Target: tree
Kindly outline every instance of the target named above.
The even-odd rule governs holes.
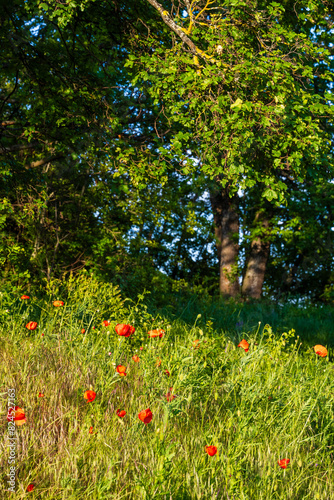
[[[236,265],[237,245],[232,236],[238,231],[238,219],[236,198],[238,189],[248,190],[256,185],[265,199],[279,206],[286,200],[286,175],[300,182],[332,176],[331,135],[332,109],[327,105],[332,96],[327,92],[322,95],[317,92],[314,81],[331,82],[329,51],[322,36],[321,42],[309,38],[312,30],[315,26],[328,33],[331,25],[328,3],[312,2],[312,12],[308,11],[309,1],[301,2],[294,8],[293,2],[263,4],[253,1],[179,3],[168,10],[156,0],[148,0],[170,30],[173,47],[151,34],[147,44],[134,45],[134,51],[126,65],[140,67],[134,81],[158,100],[162,102],[171,122],[183,125],[183,130],[176,134],[169,150],[165,147],[160,150],[167,158],[176,154],[185,161],[182,171],[187,175],[193,168],[184,152],[188,148],[201,159],[203,171],[209,179],[216,179],[221,187],[220,194],[212,197],[220,250],[225,249],[219,256],[221,273],[220,289],[223,294],[235,296],[238,291],[234,275],[229,271]],[[253,297],[260,296],[269,251],[268,244],[253,240],[243,291]],[[266,230],[268,223],[259,213],[255,218]],[[257,286],[250,285],[255,279]]]

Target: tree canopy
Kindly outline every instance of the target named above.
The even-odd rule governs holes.
[[[130,270],[144,268],[163,272],[174,279],[207,284],[212,291],[219,280],[221,295],[259,298],[264,290],[268,295],[301,294],[318,299],[330,297],[333,285],[332,198],[333,161],[332,44],[333,9],[331,2],[309,1],[262,2],[253,0],[160,2],[155,0],[100,2],[93,0],[63,2],[17,0],[2,7],[0,34],[2,57],[0,80],[1,131],[1,228],[0,261],[3,279],[33,280],[87,267],[111,280],[131,274]]]

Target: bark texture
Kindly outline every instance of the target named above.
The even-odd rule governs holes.
[[[240,287],[236,271],[236,267],[238,263],[239,243],[239,228],[238,195],[234,195],[231,199],[227,187],[217,192],[211,192],[210,197],[211,205],[214,216],[215,233],[219,264],[220,274],[220,294],[224,297],[236,297],[240,291]]]
[[[247,298],[259,299],[261,296],[266,269],[270,248],[270,244],[266,237],[268,233],[269,225],[269,219],[261,212],[257,212],[255,217],[254,224],[259,225],[260,223],[261,230],[261,234],[252,240],[249,256],[247,263],[246,272],[243,280],[242,289],[242,294]]]

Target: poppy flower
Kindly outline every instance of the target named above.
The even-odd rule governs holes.
[[[96,393],[95,392],[91,390],[86,390],[84,394],[84,398],[87,399],[87,403],[90,402],[94,401],[96,397]]]
[[[10,409],[7,416],[7,420],[10,422],[12,422],[14,421],[16,425],[24,425],[22,424],[26,423],[26,419],[25,414],[23,409],[17,406],[15,406],[15,411],[13,411],[13,408]]]
[[[23,300],[30,299],[30,297],[26,295],[22,295],[21,298]]]
[[[195,348],[199,348],[200,342],[199,344],[199,340],[195,340],[193,343],[194,350]]]
[[[89,429],[89,433],[92,434],[93,434],[93,427],[92,425]]]
[[[322,357],[326,357],[328,355],[328,351],[327,350],[324,346],[320,345],[315,345],[314,348],[315,353]]]
[[[126,367],[122,365],[118,365],[116,368],[116,370],[119,374],[121,376],[126,376]]]
[[[143,350],[143,346],[142,345],[139,349],[142,351]]]
[[[53,304],[55,307],[59,307],[64,305],[64,302],[59,300],[57,300],[53,302]]]
[[[93,326],[92,329],[95,329],[95,326]]]
[[[217,447],[213,446],[207,446],[206,445],[205,450],[208,454],[210,456],[214,456],[217,452]]]
[[[161,364],[161,360],[158,359],[156,362],[156,366],[159,367]]]
[[[138,415],[139,419],[146,425],[151,422],[153,416],[151,411],[149,408],[145,410],[142,410]]]
[[[116,412],[117,415],[121,418],[122,418],[126,415],[126,411],[118,409]]]
[[[83,334],[87,331],[83,328],[81,330],[82,335]]]
[[[246,351],[244,352],[248,352],[249,348],[249,344],[244,338],[238,345],[237,347],[241,347]]]
[[[111,324],[110,323],[109,320],[104,320],[103,323],[104,326],[107,327]]]
[[[162,337],[165,333],[166,332],[162,329],[156,329],[148,332],[148,335],[152,338],[158,337],[162,338]]]
[[[289,464],[290,460],[291,459],[282,459],[278,461],[278,465],[283,469],[286,469],[288,464]]]
[[[115,328],[117,334],[124,337],[128,337],[134,333],[135,332],[135,328],[133,326],[126,324],[117,324]]]
[[[33,321],[31,321],[27,323],[26,328],[29,330],[35,330],[37,327],[38,323]]]
[[[165,372],[169,378],[170,374],[170,373],[166,368]]]
[[[32,484],[29,484],[26,491],[29,492],[33,491],[35,487],[34,488],[34,484],[30,483]]]
[[[138,362],[140,361],[140,358],[136,355],[135,355],[132,357],[133,361]]]
[[[173,400],[177,397],[171,393],[173,392],[168,392],[166,396],[166,398],[168,402]],[[174,388],[170,387],[169,391],[173,391],[173,389]]]
[[[39,391],[38,397],[44,397],[44,394],[40,392]]]

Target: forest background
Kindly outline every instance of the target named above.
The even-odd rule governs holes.
[[[334,170],[333,165],[333,2],[313,0],[272,2],[251,0],[205,1],[77,1],[1,0],[0,19],[0,114],[0,267],[2,287],[30,292],[55,278],[63,278],[84,269],[103,281],[118,284],[128,297],[150,288],[158,304],[169,303],[172,291],[194,292],[200,295],[250,300],[262,298],[332,303],[334,298],[333,231]]]

